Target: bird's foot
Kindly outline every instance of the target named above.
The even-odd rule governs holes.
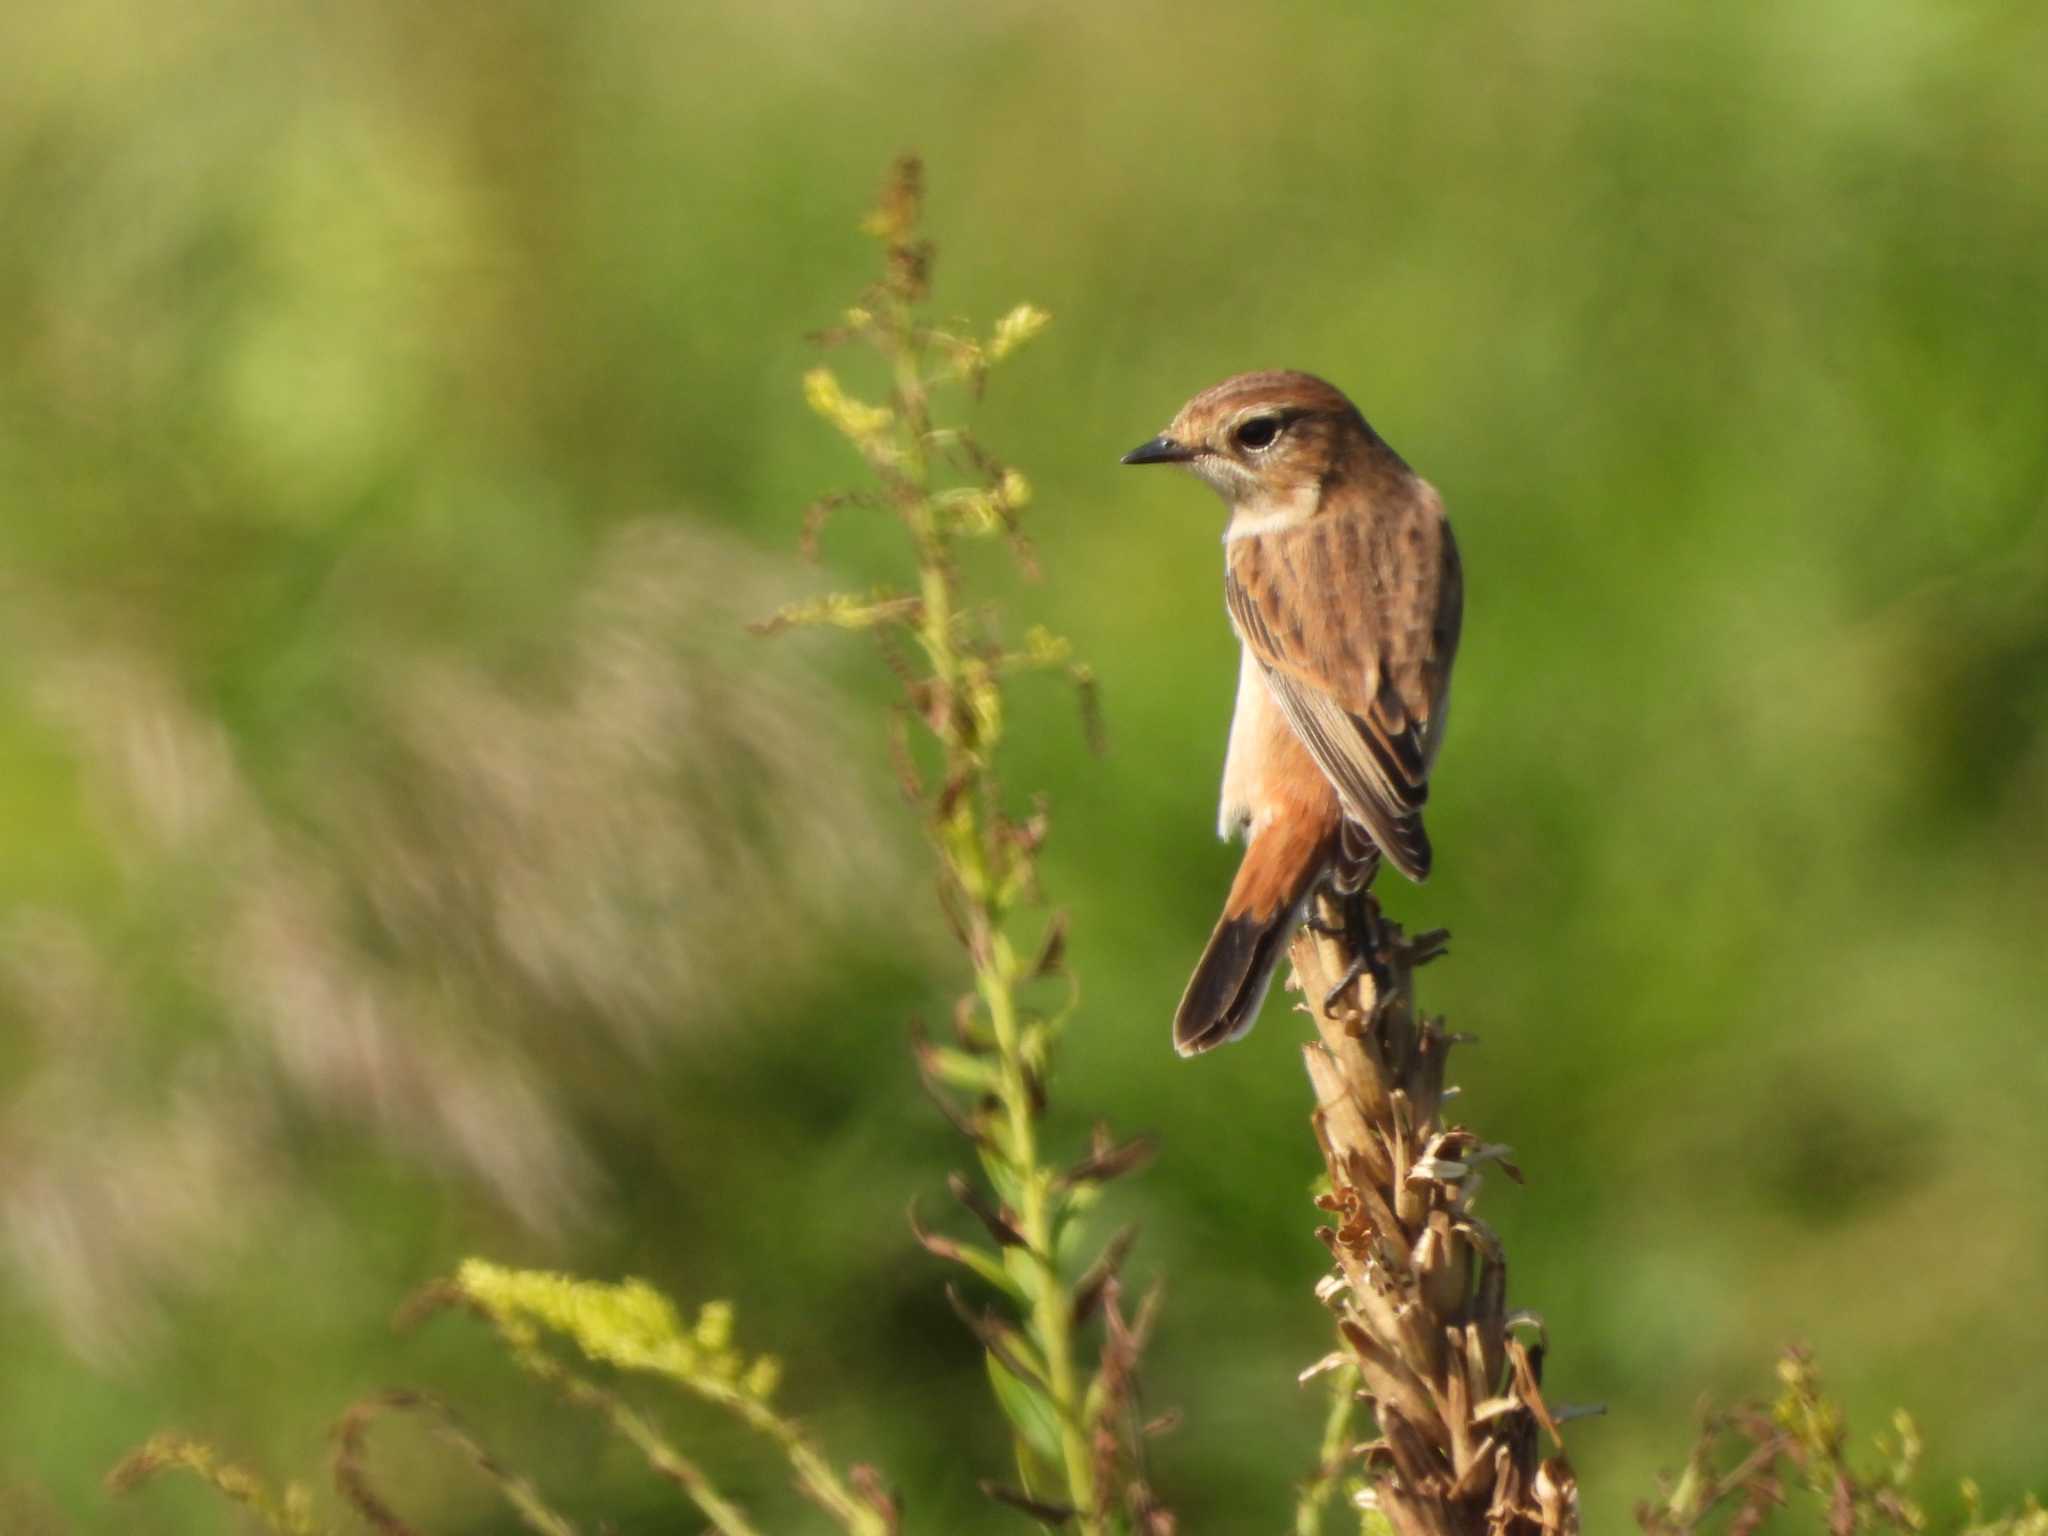
[[[1356,985],[1361,978],[1367,976],[1373,969],[1370,960],[1363,956],[1355,956],[1350,962],[1341,978],[1326,992],[1322,1006],[1323,1012],[1328,1013],[1334,1012],[1345,997]]]
[[[1344,974],[1327,993],[1324,1000],[1324,1011],[1335,1009],[1348,993],[1352,993],[1361,979],[1371,979],[1374,1000],[1385,995],[1391,977],[1379,958],[1383,937],[1376,905],[1367,894],[1360,892],[1342,899],[1338,924],[1322,924],[1317,931],[1342,943],[1348,957]]]
[[[1361,980],[1369,981],[1371,987],[1370,998],[1375,1005],[1388,994],[1392,978],[1387,968],[1381,964],[1377,955],[1371,950],[1354,949],[1342,976],[1326,993],[1323,1006],[1325,1013],[1336,1009],[1348,994],[1353,994],[1353,1002],[1365,1011],[1365,999],[1356,997],[1354,990]]]

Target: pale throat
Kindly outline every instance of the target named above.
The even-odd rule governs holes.
[[[1321,503],[1322,487],[1314,481],[1283,492],[1256,492],[1233,503],[1231,517],[1223,536],[1225,543],[1277,531],[1298,525],[1313,516]]]

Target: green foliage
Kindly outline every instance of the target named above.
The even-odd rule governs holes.
[[[2003,2],[1373,5],[745,3],[302,7],[101,1],[10,8],[0,35],[0,804],[5,810],[2,1484],[30,1480],[81,1532],[146,1523],[97,1494],[104,1469],[155,1425],[192,1420],[253,1467],[300,1468],[346,1382],[414,1379],[421,1345],[383,1333],[391,1298],[473,1252],[737,1298],[822,1434],[888,1466],[911,1508],[947,1530],[992,1524],[960,1468],[995,1461],[982,1355],[929,1322],[928,1270],[900,1255],[903,1200],[962,1159],[897,1093],[901,1018],[945,1016],[888,807],[846,771],[871,761],[843,648],[713,643],[808,585],[782,556],[793,508],[841,477],[842,441],[793,399],[805,328],[839,319],[877,149],[912,134],[935,153],[947,309],[993,318],[1028,292],[1058,323],[996,373],[981,426],[1030,472],[1028,524],[1053,580],[1031,607],[1097,666],[1118,715],[1114,757],[1081,760],[1056,689],[1015,689],[1005,725],[1012,783],[1045,790],[1058,821],[1040,873],[1069,911],[1090,1024],[1063,1037],[1065,1068],[1116,1125],[1170,1127],[1170,1156],[1112,1196],[1172,1285],[1161,1379],[1187,1423],[1154,1453],[1178,1501],[1209,1530],[1264,1530],[1307,1466],[1324,1401],[1255,1390],[1318,1326],[1301,1295],[1299,1068],[1280,1006],[1225,1060],[1163,1061],[1165,1019],[1231,872],[1209,829],[1235,662],[1217,591],[1214,513],[1187,486],[1133,482],[1113,461],[1202,383],[1268,362],[1326,372],[1446,495],[1469,562],[1468,640],[1432,810],[1442,866],[1394,915],[1453,928],[1475,963],[1442,976],[1432,1002],[1484,1037],[1464,1081],[1542,1170],[1502,1215],[1524,1289],[1557,1329],[1556,1390],[1611,1409],[1581,1461],[1591,1527],[1612,1531],[1687,1437],[1698,1391],[1736,1392],[1780,1339],[1810,1337],[1857,1417],[1913,1403],[1937,1488],[1976,1470],[1994,1510],[2039,1476],[2048,1391],[2044,1290],[2048,911],[2048,518],[2042,517],[2048,9]],[[579,694],[558,667],[635,586],[588,580],[609,561],[670,592],[690,623],[593,653],[593,673],[638,656],[644,697],[686,702],[630,737],[609,709],[508,710]],[[478,1352],[435,1363],[437,1389],[503,1411],[491,1432],[576,1508],[618,1508],[634,1474],[585,1458]],[[843,509],[819,586],[866,594],[900,569],[894,523]],[[547,833],[513,815],[597,740],[634,766],[576,797],[613,813]],[[677,824],[707,835],[701,881],[656,860],[590,925],[571,924],[632,853],[670,848]],[[109,763],[139,766],[180,846],[101,791]],[[143,658],[184,713],[140,707],[94,658]],[[314,925],[266,879],[268,851],[341,906]],[[211,751],[228,753],[255,809],[205,818]],[[169,1536],[217,1532],[216,1509],[167,1496],[140,1513]],[[910,1379],[929,1417],[869,1412],[872,1382]],[[357,1098],[277,1091],[358,1064]],[[422,690],[447,669],[521,688]],[[497,858],[443,856],[481,828]],[[512,715],[528,749],[472,729]],[[407,702],[403,734],[364,695]]]
[[[569,1369],[551,1353],[550,1340],[566,1341],[589,1363],[659,1378],[726,1412],[776,1447],[801,1490],[848,1536],[892,1536],[899,1526],[895,1502],[870,1468],[858,1467],[843,1479],[797,1424],[770,1405],[781,1367],[768,1355],[748,1357],[733,1346],[734,1315],[728,1302],[706,1302],[687,1326],[673,1302],[642,1281],[604,1284],[546,1272],[514,1270],[472,1258],[450,1282],[429,1289],[406,1311],[409,1321],[457,1305],[488,1320],[518,1367],[572,1405],[592,1413],[695,1505],[721,1536],[761,1536],[750,1516],[649,1417],[612,1390]],[[385,1391],[349,1407],[335,1427],[334,1485],[357,1515],[384,1536],[412,1536],[413,1530],[370,1475],[365,1441],[371,1424],[394,1413],[412,1414],[476,1468],[536,1536],[576,1536],[576,1527],[547,1501],[532,1480],[489,1451],[447,1405],[423,1392]],[[306,1485],[293,1483],[277,1496],[261,1478],[194,1438],[160,1434],[125,1458],[107,1478],[110,1489],[123,1493],[168,1470],[190,1473],[253,1514],[272,1536],[325,1536]]]
[[[1983,1513],[1981,1491],[1974,1480],[1965,1480],[1960,1490],[1967,1514],[1967,1523],[1960,1536],[2048,1536],[2048,1507],[2044,1507],[2036,1496],[2028,1494],[2021,1509],[2016,1512],[1995,1518],[1988,1517]]]
[[[1125,1324],[1118,1272],[1130,1243],[1119,1237],[1084,1264],[1071,1259],[1085,1241],[1081,1219],[1105,1184],[1147,1160],[1145,1143],[1118,1144],[1099,1126],[1090,1154],[1066,1169],[1051,1162],[1040,1137],[1058,1040],[1074,1009],[1078,989],[1065,965],[1066,919],[1058,913],[1038,923],[1028,960],[1016,934],[1021,912],[1038,902],[1037,860],[1050,826],[1042,803],[1019,815],[1007,801],[997,769],[1009,712],[1003,685],[1017,673],[1064,671],[1078,692],[1090,741],[1097,739],[1092,672],[1072,662],[1068,642],[1034,623],[1018,645],[1006,642],[996,609],[966,589],[958,544],[1000,536],[1035,571],[1018,516],[1032,500],[1028,479],[934,405],[949,386],[979,398],[990,370],[1046,328],[1050,317],[1028,304],[1008,310],[985,342],[928,324],[923,317],[935,250],[921,232],[922,167],[911,158],[898,163],[866,228],[881,245],[884,274],[825,341],[863,344],[878,357],[888,393],[882,405],[854,397],[829,368],[806,374],[806,400],[866,461],[874,486],[824,497],[806,524],[813,541],[825,510],[848,505],[893,514],[907,536],[916,596],[836,594],[784,609],[760,628],[767,632],[807,625],[874,630],[900,691],[895,720],[898,772],[939,860],[940,899],[975,982],[952,1009],[952,1045],[916,1039],[917,1061],[933,1099],[974,1147],[987,1190],[955,1174],[948,1187],[996,1244],[992,1250],[915,1229],[924,1246],[990,1285],[1015,1311],[1014,1322],[953,1297],[956,1310],[984,1347],[988,1380],[1011,1429],[1021,1489],[990,1485],[991,1495],[1048,1523],[1070,1521],[1083,1533],[1167,1530],[1171,1521],[1146,1484],[1136,1412],[1135,1369],[1147,1326]],[[1099,1316],[1103,1340],[1092,1369],[1081,1359],[1080,1331]],[[1060,982],[1049,1007],[1033,996]]]
[[[1042,1163],[1037,1132],[1052,1069],[1052,1046],[1075,998],[1070,977],[1057,1012],[1038,1012],[1020,999],[1030,985],[1062,978],[1066,923],[1057,915],[1041,926],[1034,960],[1022,962],[1008,932],[1014,911],[1036,899],[1035,856],[1047,832],[1042,808],[1019,820],[1004,812],[994,766],[1004,724],[1003,679],[1016,672],[1064,669],[1089,701],[1087,672],[1072,665],[1066,643],[1035,625],[1016,648],[1003,644],[987,610],[963,601],[952,541],[1001,533],[1027,551],[1014,517],[1030,500],[1023,474],[995,460],[964,428],[934,424],[929,390],[944,382],[982,384],[988,370],[1044,327],[1046,317],[1025,305],[1009,312],[985,346],[914,324],[933,253],[917,234],[921,171],[901,161],[868,228],[882,241],[887,275],[844,332],[871,342],[892,367],[890,406],[855,400],[822,368],[805,377],[806,399],[859,449],[882,483],[879,492],[830,499],[893,506],[909,529],[919,577],[917,597],[831,595],[781,610],[759,632],[820,626],[908,635],[927,666],[918,673],[888,649],[905,692],[897,724],[921,721],[936,749],[930,791],[906,762],[906,790],[922,804],[943,874],[941,893],[974,969],[975,987],[955,1011],[956,1046],[918,1045],[918,1063],[942,1106],[947,1088],[968,1090],[976,1102],[946,1112],[976,1146],[993,1200],[956,1175],[950,1187],[998,1242],[993,1252],[918,1231],[928,1249],[967,1268],[1020,1306],[1016,1326],[954,1303],[984,1346],[994,1398],[1013,1428],[1023,1491],[986,1484],[991,1496],[1048,1522],[1106,1536],[1173,1529],[1143,1478],[1135,1414],[1137,1360],[1153,1324],[1153,1301],[1124,1318],[1117,1276],[1130,1245],[1127,1233],[1076,1272],[1079,1220],[1105,1185],[1148,1160],[1144,1142],[1118,1143],[1099,1126],[1085,1156],[1064,1169]],[[607,1283],[471,1260],[409,1310],[415,1316],[459,1305],[486,1318],[520,1368],[571,1403],[598,1415],[726,1536],[759,1536],[751,1516],[651,1420],[617,1393],[561,1362],[551,1345],[566,1342],[588,1363],[661,1379],[728,1413],[778,1448],[803,1492],[851,1536],[890,1536],[898,1527],[897,1505],[867,1468],[842,1478],[801,1427],[772,1405],[781,1364],[736,1348],[731,1303],[707,1301],[688,1322],[670,1299],[642,1280]],[[438,1402],[401,1392],[358,1405],[343,1421],[336,1482],[361,1515],[389,1533],[408,1530],[369,1481],[361,1448],[366,1426],[397,1407],[430,1414],[442,1437],[485,1471],[527,1525],[552,1536],[571,1530],[525,1477],[504,1470]],[[124,1485],[162,1464],[186,1466],[270,1518],[302,1513],[303,1499],[275,1506],[255,1480],[190,1442],[161,1441],[134,1455]],[[1093,1371],[1075,1361],[1076,1333],[1096,1319],[1104,1336]],[[944,455],[968,466],[968,484],[937,485],[933,465]]]
[[[730,1302],[706,1302],[687,1328],[671,1300],[641,1280],[609,1284],[547,1273],[513,1270],[472,1258],[462,1266],[454,1283],[460,1295],[480,1308],[521,1356],[532,1354],[545,1333],[561,1334],[591,1360],[623,1370],[660,1375],[714,1400],[765,1406],[780,1379],[781,1365],[772,1355],[749,1358],[732,1347],[733,1311]]]
[[[1344,1481],[1350,1454],[1356,1439],[1351,1427],[1357,1411],[1360,1376],[1356,1364],[1344,1355],[1332,1354],[1303,1374],[1304,1381],[1314,1376],[1326,1376],[1329,1402],[1315,1475],[1304,1482],[1297,1499],[1294,1536],[1321,1536],[1325,1508]],[[1372,1536],[1376,1528],[1385,1528],[1384,1516],[1376,1509],[1364,1509],[1363,1513],[1368,1536]]]
[[[641,1280],[610,1284],[549,1273],[511,1270],[472,1258],[444,1291],[428,1292],[427,1305],[460,1299],[489,1319],[520,1366],[576,1405],[596,1411],[645,1457],[651,1468],[677,1485],[726,1536],[751,1536],[752,1522],[696,1462],[682,1453],[648,1420],[607,1389],[587,1381],[559,1363],[543,1345],[547,1336],[561,1336],[590,1361],[625,1371],[658,1376],[719,1408],[775,1445],[790,1465],[798,1486],[850,1536],[887,1536],[896,1529],[896,1506],[872,1472],[862,1468],[843,1479],[799,1425],[770,1406],[781,1368],[773,1356],[748,1357],[732,1346],[733,1309],[726,1301],[706,1302],[688,1327],[671,1301]]]
[[[1708,1532],[1739,1536],[1768,1527],[1853,1536],[1950,1531],[1956,1536],[2045,1536],[2048,1516],[2031,1495],[2017,1513],[1987,1518],[1975,1482],[1962,1484],[1963,1518],[1959,1524],[1934,1522],[1926,1511],[1922,1465],[1924,1446],[1914,1419],[1902,1410],[1893,1415],[1891,1434],[1875,1437],[1873,1457],[1853,1456],[1844,1408],[1824,1394],[1817,1370],[1808,1354],[1794,1349],[1778,1362],[1779,1393],[1771,1403],[1710,1415],[1686,1467],[1661,1501],[1639,1505],[1638,1523],[1653,1536],[1688,1536]]]

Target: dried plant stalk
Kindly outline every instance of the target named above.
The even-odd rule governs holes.
[[[577,1526],[548,1503],[531,1480],[510,1468],[491,1452],[449,1406],[429,1394],[400,1388],[376,1393],[349,1406],[333,1429],[334,1448],[331,1465],[336,1487],[363,1523],[382,1536],[416,1536],[415,1528],[398,1516],[369,1473],[367,1442],[370,1428],[381,1419],[398,1414],[411,1414],[426,1422],[440,1440],[461,1454],[495,1487],[521,1524],[538,1536],[579,1536]]]
[[[1414,1007],[1413,971],[1442,952],[1444,933],[1408,937],[1363,893],[1354,898],[1318,897],[1316,917],[1292,946],[1293,972],[1321,1037],[1303,1047],[1316,1101],[1313,1121],[1332,1187],[1318,1202],[1335,1220],[1320,1232],[1337,1265],[1318,1293],[1334,1311],[1345,1357],[1354,1364],[1377,1421],[1378,1439],[1350,1448],[1361,1464],[1360,1502],[1379,1511],[1396,1536],[1564,1536],[1579,1531],[1578,1489],[1540,1385],[1544,1345],[1540,1320],[1506,1311],[1506,1260],[1496,1236],[1471,1211],[1481,1166],[1491,1161],[1518,1179],[1502,1148],[1444,1119],[1447,1056],[1456,1038]]]

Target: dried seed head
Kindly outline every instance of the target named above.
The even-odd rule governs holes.
[[[1335,1219],[1321,1234],[1339,1267],[1317,1285],[1317,1298],[1337,1312],[1340,1335],[1373,1403],[1381,1440],[1351,1448],[1369,1472],[1366,1500],[1399,1536],[1566,1536],[1580,1528],[1576,1484],[1562,1452],[1540,1459],[1542,1437],[1558,1444],[1557,1421],[1540,1394],[1541,1341],[1515,1335],[1525,1318],[1506,1312],[1506,1268],[1498,1240],[1469,1210],[1485,1163],[1505,1163],[1506,1149],[1444,1119],[1447,1059],[1456,1038],[1414,1008],[1412,971],[1444,948],[1441,932],[1410,941],[1361,893],[1350,913],[1326,897],[1320,923],[1297,938],[1292,954],[1296,978],[1320,1037],[1303,1048],[1316,1104],[1311,1120],[1329,1170],[1330,1191],[1316,1202]],[[1359,983],[1328,1003],[1332,980],[1359,970]],[[1354,953],[1357,935],[1370,935],[1371,954]],[[1327,1359],[1304,1376],[1331,1369]]]

